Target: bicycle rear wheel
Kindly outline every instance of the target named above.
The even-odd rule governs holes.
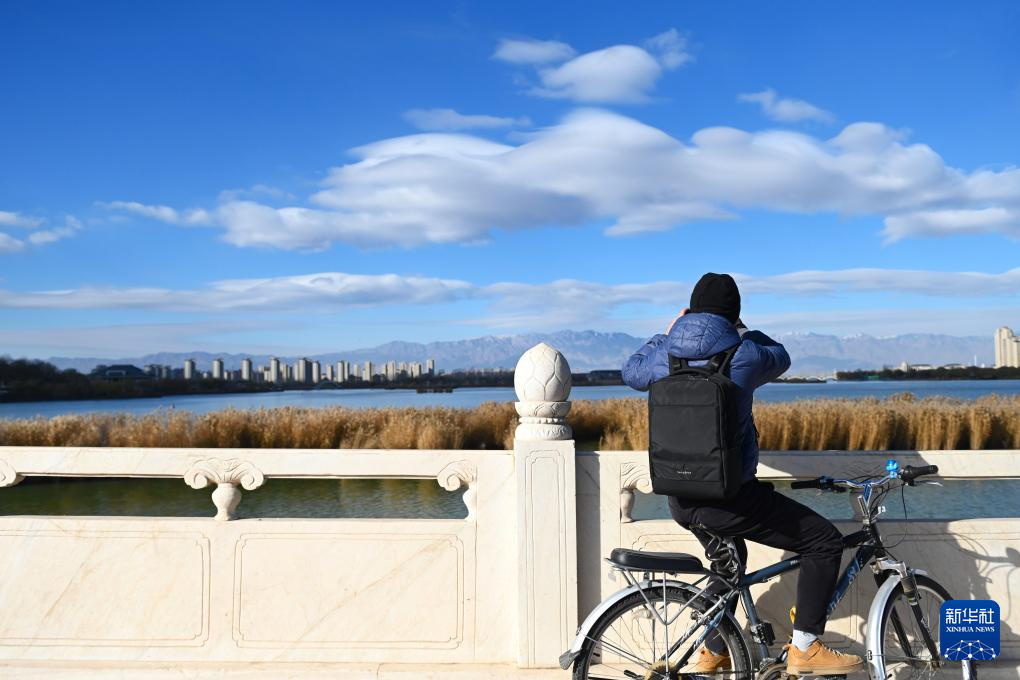
[[[923,621],[919,623],[903,592],[902,583],[894,589],[884,609],[881,629],[882,647],[887,677],[893,680],[914,680],[962,678],[962,680],[977,680],[976,665],[974,661],[951,661],[932,657],[921,631],[921,624],[926,628],[939,649],[940,610],[942,603],[953,598],[944,587],[929,577],[916,574],[919,606]]]
[[[661,585],[645,588],[645,597],[639,591],[625,598],[607,611],[594,625],[574,665],[573,680],[675,680],[686,677],[701,677],[683,673],[678,662],[700,636],[700,629],[670,655],[668,667],[663,658],[668,644],[670,648],[686,633],[698,626],[694,616],[705,611],[711,604],[700,599],[681,611],[694,592],[668,585],[664,590]],[[744,638],[728,616],[724,616],[717,629],[730,655],[731,669],[710,676],[719,679],[749,678],[751,662]],[[693,665],[697,654],[691,653],[687,666]],[[669,623],[665,626],[659,616]]]

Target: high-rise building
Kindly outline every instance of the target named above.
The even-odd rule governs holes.
[[[184,380],[190,380],[194,379],[196,374],[196,370],[195,361],[192,359],[187,359],[184,363]]]
[[[324,380],[331,382],[335,382],[334,369],[333,365],[327,363],[324,367]]]
[[[410,364],[410,375],[412,379],[416,379],[421,377],[422,371],[422,367],[421,363],[416,361]]]
[[[995,333],[995,367],[1020,367],[1020,337],[1015,336],[1011,328],[1005,327],[1000,327]]]
[[[307,358],[301,358],[296,363],[294,369],[294,378],[296,382],[303,383],[309,382],[311,378],[310,363]]]
[[[361,366],[356,363],[352,365],[350,374],[352,378],[361,379]]]
[[[346,383],[350,377],[350,367],[347,361],[337,361],[335,378],[338,383]]]
[[[431,376],[435,374],[435,363],[434,359],[430,358],[426,362],[426,370],[427,374]]]
[[[370,361],[366,361],[363,368],[362,379],[367,382],[371,382],[373,374],[373,363]]]
[[[241,361],[240,376],[241,381],[252,381],[252,362],[250,358],[246,358]]]
[[[222,359],[217,358],[213,360],[212,364],[212,368],[211,375],[213,379],[220,380],[224,380],[224,367]]]
[[[272,357],[270,361],[267,378],[268,382],[276,384],[282,381],[280,366],[280,362],[278,358]]]
[[[321,370],[321,366],[319,361],[311,361],[311,367],[310,382],[313,384],[318,384],[322,379]]]
[[[397,365],[395,361],[388,361],[385,366],[385,376],[387,380],[391,382],[396,380],[397,376]]]

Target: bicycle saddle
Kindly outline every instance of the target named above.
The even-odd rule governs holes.
[[[701,573],[705,571],[704,567],[700,559],[696,556],[684,553],[674,553],[652,552],[617,548],[612,551],[609,560],[617,566],[624,569],[657,572],[682,573]]]

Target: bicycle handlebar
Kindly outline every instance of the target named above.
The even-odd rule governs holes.
[[[917,467],[909,466],[905,466],[900,473],[900,478],[904,480],[908,485],[914,486],[916,479],[921,476],[937,474],[939,470],[938,466],[934,465],[926,465]]]
[[[896,473],[891,473],[883,478],[866,482],[861,482],[850,480],[821,477],[805,480],[796,480],[791,483],[791,489],[816,489],[841,492],[848,488],[861,489],[868,485],[874,486],[897,479],[902,480],[906,485],[914,486],[916,479],[922,476],[937,474],[940,469],[935,465],[915,466],[905,466]]]

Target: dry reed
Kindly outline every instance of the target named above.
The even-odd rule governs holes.
[[[39,446],[86,446],[291,448],[502,449],[512,447],[516,416],[511,403],[486,403],[474,409],[430,408],[345,409],[340,407],[263,409],[247,411],[230,409],[199,415],[178,411],[162,411],[147,415],[101,414],[0,421],[0,445]],[[762,450],[1020,449],[1020,396],[1002,397],[991,396],[968,402],[945,398],[917,399],[907,393],[882,400],[873,398],[802,401],[758,404],[754,410]],[[606,450],[641,450],[647,446],[647,413],[645,400],[631,399],[574,402],[569,418],[577,441]]]

